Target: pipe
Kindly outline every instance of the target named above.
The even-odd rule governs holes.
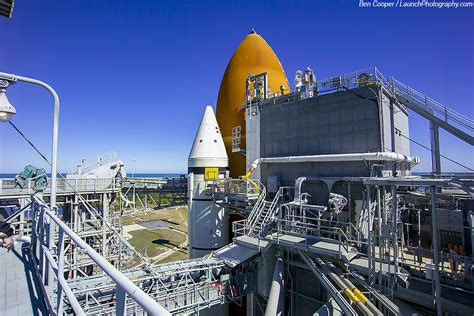
[[[355,285],[346,278],[342,278],[343,282],[352,290],[355,295],[360,301],[363,304],[376,316],[383,316],[383,314],[360,290],[355,287]]]
[[[241,177],[242,179],[247,180],[256,188],[256,192],[259,193],[259,188],[256,182],[251,179],[250,178],[251,175],[258,166],[258,162],[256,162],[260,159],[257,159],[251,166],[249,170],[246,174]]]
[[[260,158],[260,163],[271,163],[302,162],[338,162],[361,161],[391,161],[413,163],[419,163],[419,159],[416,157],[411,157],[392,152],[375,152],[373,153],[363,153],[341,154],[317,155],[293,156],[280,157]]]
[[[342,162],[365,161],[382,161],[403,162],[417,164],[420,162],[419,157],[411,157],[392,152],[370,152],[368,153],[336,154],[320,155],[314,155],[292,156],[280,157],[260,158],[255,160],[247,173],[244,177],[248,178],[261,163],[287,163],[310,162]]]
[[[283,259],[279,257],[276,262],[269,296],[265,312],[265,316],[282,315],[283,311],[284,291],[284,280],[283,282],[284,274],[284,264]]]
[[[321,271],[312,263],[305,253],[298,249],[297,252],[310,269],[329,293],[331,297],[333,297],[339,307],[344,311],[345,315],[354,315],[352,316],[358,315],[352,307],[344,298]]]
[[[330,270],[322,259],[318,258],[317,260],[322,268],[331,278],[344,292],[353,304],[355,304],[362,314],[366,316],[373,316],[374,314],[364,305],[365,303],[361,301],[360,297],[355,294],[350,287],[348,287],[344,281],[344,278],[340,277]]]
[[[357,303],[357,305],[361,310],[361,311],[366,313],[368,309],[371,315],[372,314],[376,316],[384,316],[373,303],[358,289],[348,279],[341,275],[340,278],[338,275],[331,271],[329,267],[325,266],[326,263],[322,260],[319,261],[325,271],[339,279],[339,283],[340,282],[344,284],[344,288],[349,289],[350,290],[345,292],[353,302]],[[346,292],[351,292],[356,297],[357,301],[356,301]],[[333,269],[335,267],[331,264]],[[362,305],[366,305],[363,308]]]
[[[442,303],[440,281],[439,273],[438,242],[438,231],[437,220],[436,197],[436,186],[431,186],[430,191],[431,189],[431,204],[432,226],[432,235],[433,253],[434,275],[435,285],[435,289],[434,302],[433,302],[437,309],[437,315],[442,316],[443,312],[442,311]]]
[[[394,259],[393,257],[394,267],[394,279],[393,277],[394,282],[396,282],[398,275],[398,263],[399,265],[398,258],[399,253],[398,244],[398,202],[397,189],[395,185],[392,185],[391,188],[392,200],[393,226],[393,253]]]
[[[344,292],[348,297],[351,301],[352,303],[356,304],[360,301],[358,297],[348,288],[345,286],[341,288],[345,289],[344,290]]]
[[[382,316],[384,315],[369,299],[365,304],[367,307],[374,315],[378,316]]]

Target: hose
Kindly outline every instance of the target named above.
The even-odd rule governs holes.
[[[256,193],[259,193],[259,188],[257,183],[251,179],[249,178],[257,167],[259,163],[259,159],[258,159],[253,162],[252,164],[249,170],[245,175],[241,176],[241,178],[248,181],[255,187],[256,191]]]

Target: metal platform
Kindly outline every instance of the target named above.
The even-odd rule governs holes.
[[[303,237],[299,236],[275,233],[267,235],[267,239],[271,240],[273,243],[287,247],[296,248],[305,250],[311,253],[334,258],[342,259],[349,262],[359,254],[356,249],[351,247],[348,252],[344,247],[344,246],[336,241],[323,241],[320,239],[312,237]]]
[[[22,242],[16,242],[13,250],[9,252],[4,248],[0,248],[0,315],[18,316],[23,315],[47,315],[42,293],[41,288],[37,282],[37,278],[34,277],[34,272],[28,248],[24,248]]]
[[[214,256],[219,258],[225,262],[229,266],[233,268],[238,265],[259,253],[259,251],[251,248],[247,246],[235,243],[232,243],[218,250],[213,253]]]
[[[253,249],[259,250],[266,250],[267,248],[270,244],[270,242],[264,239],[256,237],[246,235],[242,235],[235,238],[235,243],[240,244]]]
[[[57,179],[57,190],[56,194],[59,196],[64,195],[69,195],[74,193],[87,194],[98,193],[117,192],[121,190],[121,186],[112,178],[73,179],[63,179]],[[15,187],[15,180],[11,178],[0,178],[0,199],[10,199],[27,198],[36,193],[33,182],[31,180],[27,180],[24,188],[19,188]],[[49,196],[51,189],[50,191],[49,183],[43,192],[43,196]]]
[[[349,266],[364,276],[369,276],[369,260],[364,257],[360,257],[354,259],[350,261]],[[378,273],[382,270],[382,274],[393,274],[395,270],[394,264],[389,264],[385,263],[379,264],[381,263],[375,260],[375,272]],[[400,281],[406,287],[408,283],[409,273],[404,269],[399,267],[397,272],[397,276],[399,283]],[[381,270],[380,268],[381,265]]]
[[[140,270],[125,272],[125,276],[143,289],[151,297],[170,312],[174,314],[185,313],[195,313],[205,308],[218,304],[222,304],[237,300],[252,291],[254,277],[253,272],[243,272],[233,275],[226,268],[223,260],[215,257],[209,257],[168,263],[159,265],[154,265],[152,271]],[[87,306],[85,310],[87,314],[114,313],[114,298],[116,294],[115,285],[108,276],[96,276],[68,282],[79,301]],[[128,314],[140,313],[140,308],[135,302],[128,302],[126,312]]]

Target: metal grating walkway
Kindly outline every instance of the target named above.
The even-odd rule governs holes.
[[[16,316],[17,315],[47,315],[42,311],[46,311],[45,305],[38,287],[33,276],[34,271],[30,260],[28,248],[22,248],[22,242],[16,242],[13,250],[8,253],[5,248],[0,248],[0,315]]]

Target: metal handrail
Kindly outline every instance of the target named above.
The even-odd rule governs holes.
[[[266,193],[266,189],[264,186],[260,194],[247,219],[247,222],[251,225],[255,224],[255,222],[262,210],[265,204]]]
[[[377,67],[372,67],[345,74],[339,75],[316,81],[316,92],[313,97],[318,95],[331,93],[345,89],[350,89],[373,84],[380,85],[389,93],[396,95],[400,95],[411,101],[422,109],[432,111],[434,115],[448,123],[448,120],[471,132],[474,131],[474,120],[453,110],[437,101],[391,77],[388,79],[381,73]],[[255,103],[258,105],[261,103],[270,104],[277,104],[281,99],[284,103],[288,99],[294,100],[311,97],[311,96],[304,97],[302,92],[291,92]],[[367,75],[362,77],[361,75]]]
[[[280,187],[277,193],[273,199],[272,203],[268,209],[268,210],[263,219],[262,224],[262,230],[263,228],[263,227],[272,216],[273,218],[273,211],[275,208],[277,204],[279,199],[283,196],[283,190],[286,188],[284,187]]]
[[[286,210],[288,211],[282,213],[283,216],[290,216],[293,218],[301,218],[304,220],[312,220],[320,222],[325,222],[330,224],[334,224],[338,225],[347,226],[348,231],[351,237],[353,237],[355,232],[355,237],[357,238],[357,242],[359,243],[361,238],[361,233],[358,228],[356,228],[354,224],[350,222],[343,222],[331,219],[311,217],[301,217],[301,215],[295,215],[293,214],[289,215],[289,210]],[[299,210],[311,213],[309,214],[315,214],[313,213],[312,213],[310,207],[314,207],[318,205],[314,205],[304,204],[302,205],[291,205],[294,206],[292,207],[297,206],[298,210]],[[286,206],[289,204],[284,204],[281,206]]]
[[[278,191],[268,209],[264,217],[263,217],[261,225],[258,230],[259,234],[257,235],[261,235],[263,233],[263,229],[266,223],[270,217],[272,213],[278,199],[280,198],[281,194],[281,188],[282,190],[281,186]],[[260,216],[265,206],[265,202],[264,200],[263,207],[259,208],[258,213],[255,218],[253,222],[249,223],[252,226],[256,226],[255,220],[256,221]],[[254,233],[253,228],[250,233]]]
[[[65,192],[94,192],[104,190],[117,190],[121,188],[119,181],[115,178],[89,178],[77,179],[59,178],[57,182],[57,187],[58,193]],[[21,193],[27,195],[31,195],[36,193],[33,179],[29,179],[25,180],[25,187],[22,189],[16,187],[15,178],[0,178],[0,195],[18,194]],[[50,189],[50,182],[44,189],[43,192],[49,193]]]
[[[270,220],[274,218],[276,207],[278,203],[279,200],[285,195],[284,192],[287,189],[294,189],[291,187],[280,187],[271,204],[268,209],[267,213],[266,213],[264,218],[262,219],[261,228],[259,232],[260,237],[265,237],[261,235],[265,233],[265,229],[269,223]]]
[[[277,233],[276,238],[278,242],[280,238],[279,234],[288,233],[306,238],[307,243],[307,237],[312,236],[324,239],[338,241],[340,255],[342,255],[340,247],[342,247],[347,253],[354,252],[360,253],[351,249],[351,243],[356,243],[360,242],[349,238],[340,227],[320,225],[318,225],[307,223],[297,223],[293,220],[283,219],[275,219],[278,227],[276,231]],[[262,234],[265,228],[247,224],[246,220],[241,220],[232,223],[233,227],[232,230],[235,237],[246,235],[251,235],[253,234],[263,238]],[[337,234],[338,239],[321,237],[311,234],[313,232],[321,232],[331,234]],[[306,230],[304,234],[296,232],[294,231],[300,229]],[[290,229],[285,228],[289,225]]]
[[[243,194],[241,195],[258,194],[262,190],[264,186],[261,182],[257,180],[245,179],[238,179],[225,178],[221,179],[203,180],[205,187],[211,187],[214,193],[218,193],[237,194],[235,195]]]
[[[57,314],[62,313],[62,293],[64,293],[71,303],[75,301],[75,297],[70,297],[72,292],[67,284],[62,278],[64,271],[64,234],[68,236],[70,241],[75,243],[87,255],[116,283],[116,314],[123,315],[126,309],[126,301],[127,295],[135,301],[145,311],[151,315],[170,315],[170,313],[130,280],[90,246],[73,231],[59,218],[54,214],[46,203],[42,199],[35,195],[32,196],[34,213],[34,219],[39,215],[39,221],[34,220],[35,232],[32,236],[32,247],[39,247],[40,253],[49,259],[44,261],[44,258],[38,258],[40,263],[47,262],[45,263],[53,268],[57,267],[57,274],[58,299]],[[50,228],[53,221],[58,228],[60,238],[57,257],[58,263],[52,260],[53,258],[49,248],[44,243],[44,238],[46,229]],[[44,282],[46,271],[50,270],[46,265],[45,269],[40,268],[38,271]],[[79,310],[75,313],[81,314],[85,314]],[[53,284],[47,284],[49,288]],[[33,250],[33,254],[37,253]]]
[[[342,245],[347,252],[351,251],[349,247],[351,242],[357,242],[357,241],[350,239],[344,232],[340,227],[334,226],[318,225],[309,223],[297,222],[293,220],[283,219],[279,219],[275,220],[279,223],[280,232],[291,233],[295,233],[293,230],[301,228],[305,230],[306,234],[303,234],[303,236],[310,236],[307,232],[325,232],[331,234],[336,234],[337,232],[338,237],[338,241],[342,242]],[[298,216],[293,217],[298,218],[304,219],[304,217]],[[287,225],[292,229],[286,229]],[[332,240],[336,240],[332,238],[328,238]],[[343,240],[340,238],[343,237]]]
[[[253,231],[258,230],[259,232],[262,228],[253,225],[249,225],[245,219],[243,220],[236,221],[232,223],[232,230],[234,234],[235,237],[246,235],[248,235]]]
[[[474,131],[474,120],[471,119],[455,111],[435,100],[399,81],[393,78],[392,79],[392,85],[391,87],[393,92],[402,96],[409,100],[414,101],[413,103],[417,105],[421,108],[425,110],[431,110],[434,115],[439,117],[447,123],[449,119],[460,125],[470,131]]]

